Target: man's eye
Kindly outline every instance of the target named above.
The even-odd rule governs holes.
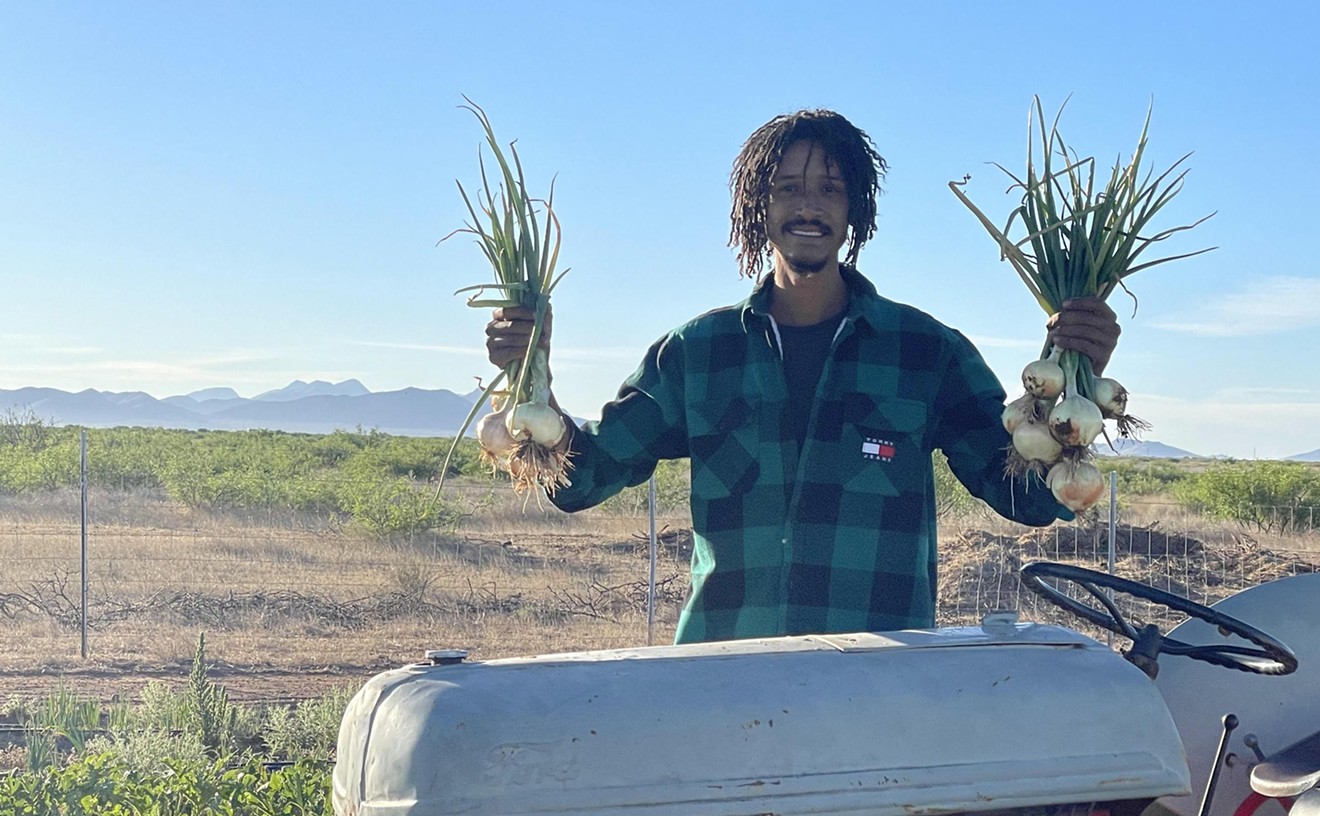
[[[828,183],[823,186],[823,191],[827,193],[837,193],[842,192],[841,187],[832,183]]]

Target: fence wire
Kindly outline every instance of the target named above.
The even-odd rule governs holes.
[[[1213,522],[1194,516],[1178,505],[1144,505],[1138,520],[1125,520],[1120,515],[1111,532],[1105,507],[1089,521],[1032,529],[993,524],[980,526],[973,523],[943,537],[941,544],[939,618],[944,625],[973,625],[991,611],[1017,610],[1023,619],[1062,624],[1095,634],[1100,631],[1029,591],[1019,579],[1020,568],[1033,561],[1061,562],[1094,570],[1117,575],[1208,606],[1247,588],[1292,575],[1318,571],[1320,562],[1320,537],[1312,526],[1304,532],[1266,535],[1238,524]],[[1164,632],[1186,619],[1182,614],[1143,600],[1119,594],[1113,597],[1121,613],[1134,622],[1157,624]],[[1082,588],[1068,582],[1049,581],[1050,585],[1096,609],[1103,607]],[[1258,508],[1263,518],[1290,508]]]
[[[193,615],[207,624],[303,617],[338,625],[358,625],[392,616],[449,610],[505,611],[548,606],[599,616],[646,610],[649,507],[617,502],[614,511],[571,516],[488,484],[458,485],[453,492],[467,513],[454,528],[370,536],[333,517],[280,510],[189,511],[161,494],[93,488],[89,502],[89,621],[94,631],[134,615]],[[1114,573],[1208,605],[1248,587],[1316,569],[1320,540],[1314,524],[1280,522],[1297,508],[1256,508],[1257,526],[1210,522],[1179,506],[1146,504],[1137,512],[1121,512],[1113,531]],[[971,625],[993,610],[1017,609],[1024,619],[1088,628],[1023,588],[1018,576],[1022,565],[1036,560],[1057,561],[1108,572],[1111,558],[1108,510],[1103,504],[1091,520],[1031,530],[982,514],[943,520],[939,554],[940,587],[937,625]],[[43,615],[76,633],[80,620],[79,500],[76,491],[55,491],[45,496],[0,496],[0,620]],[[657,597],[662,617],[672,622],[686,594],[686,569],[691,550],[690,518],[664,507],[658,518]],[[1167,630],[1181,620],[1180,614],[1119,597],[1124,613]]]

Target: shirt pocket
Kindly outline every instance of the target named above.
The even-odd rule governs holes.
[[[877,496],[924,495],[926,490],[926,475],[930,470],[930,453],[925,442],[928,414],[927,405],[922,401],[895,397],[881,398],[859,395],[850,402],[842,431],[843,452],[846,462],[844,488],[851,493]]]
[[[694,497],[709,498],[743,494],[749,491],[761,475],[757,453],[761,442],[760,404],[742,397],[697,403],[689,408],[689,443],[692,471],[692,492]]]

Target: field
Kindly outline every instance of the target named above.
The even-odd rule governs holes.
[[[629,645],[646,642],[647,519],[604,514],[573,517],[512,495],[507,487],[478,484],[455,491],[469,514],[458,531],[380,538],[309,516],[258,517],[191,511],[150,490],[91,496],[97,519],[89,527],[91,591],[87,659],[81,659],[78,496],[71,492],[0,498],[0,560],[7,566],[0,587],[0,612],[10,618],[0,637],[0,694],[38,695],[61,683],[86,695],[133,695],[148,678],[186,680],[198,632],[206,631],[214,675],[239,699],[294,699],[316,695],[331,686],[360,682],[380,670],[420,659],[425,648],[466,648],[475,658]],[[663,602],[653,636],[658,643],[671,639],[679,601],[684,544],[675,533],[686,520],[667,519],[659,573]],[[491,509],[497,489],[504,493],[501,510]]]
[[[205,632],[212,675],[237,702],[299,700],[360,683],[377,671],[420,660],[426,648],[466,648],[474,659],[647,644],[648,519],[639,491],[610,509],[570,515],[514,494],[506,484],[478,477],[461,480],[446,493],[460,513],[449,529],[377,536],[318,514],[281,510],[220,512],[186,507],[159,489],[97,489],[90,494],[88,656],[81,658],[79,493],[73,488],[0,496],[0,616],[8,619],[0,637],[0,697],[36,698],[58,688],[101,699],[133,699],[149,679],[186,683],[197,636]],[[1320,559],[1320,538],[1314,530],[1274,532],[1207,520],[1155,494],[1122,505],[1116,548],[1116,571],[1209,603],[1262,580],[1311,569]],[[1091,520],[1036,531],[1014,526],[972,505],[948,512],[942,521],[940,622],[945,625],[975,623],[988,609],[1021,608],[1027,618],[1064,620],[1020,592],[1015,573],[1022,562],[1040,557],[1106,568],[1108,535],[1104,505]],[[650,641],[669,643],[685,591],[690,539],[687,517],[669,509],[658,521],[657,613]]]

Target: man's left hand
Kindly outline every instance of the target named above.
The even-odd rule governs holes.
[[[1073,299],[1065,302],[1061,311],[1047,320],[1048,338],[1055,346],[1084,354],[1091,360],[1094,374],[1101,375],[1116,346],[1121,331],[1114,312],[1102,299],[1091,297]]]

